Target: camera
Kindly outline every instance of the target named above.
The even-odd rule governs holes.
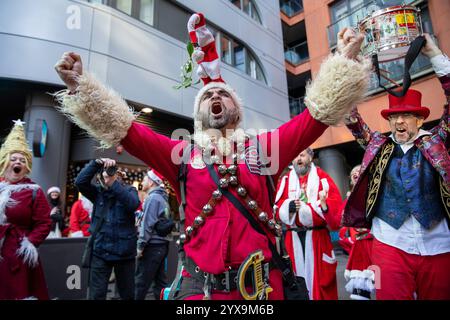
[[[113,166],[109,167],[104,170],[108,176],[114,176],[117,172],[118,169],[117,166]]]

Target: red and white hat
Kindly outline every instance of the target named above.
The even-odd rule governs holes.
[[[242,113],[242,102],[234,90],[222,80],[220,69],[220,59],[217,52],[214,36],[206,26],[206,21],[204,15],[201,13],[195,13],[190,18],[188,22],[187,27],[191,41],[194,47],[194,51],[191,58],[198,64],[197,74],[204,83],[204,87],[199,90],[195,99],[194,106],[194,118],[198,111],[201,98],[205,92],[212,88],[221,88],[227,91],[231,96],[240,113]]]
[[[152,169],[153,170],[149,170],[147,173],[148,178],[155,182],[155,183],[159,185],[163,183],[163,176],[156,171]]]

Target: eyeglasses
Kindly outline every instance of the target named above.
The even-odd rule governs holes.
[[[403,119],[410,119],[414,117],[416,117],[417,116],[411,113],[395,113],[397,114],[393,114],[388,117],[389,120],[396,120],[401,117]]]

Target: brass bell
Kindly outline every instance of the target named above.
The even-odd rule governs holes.
[[[207,204],[203,206],[202,211],[204,214],[208,214],[212,212],[213,209],[211,205],[209,204]]]
[[[263,222],[266,222],[268,219],[268,214],[265,212],[261,212],[258,216],[259,220]]]
[[[197,216],[194,220],[194,225],[199,226],[204,223],[204,221],[203,217],[199,216]]]
[[[256,202],[257,201],[251,200],[249,202],[248,200],[248,205],[250,209],[255,210],[256,210],[258,206]]]
[[[238,184],[238,180],[236,176],[231,176],[229,179],[229,183],[233,186],[237,186]]]
[[[218,168],[219,173],[223,176],[224,175],[227,173],[227,169],[226,165],[220,165]]]
[[[215,190],[212,194],[213,198],[217,200],[221,199],[222,195],[221,191],[219,190]]]
[[[225,178],[223,178],[219,180],[219,186],[222,188],[227,188],[228,186],[228,180]]]
[[[245,188],[241,186],[237,188],[237,192],[239,196],[244,197],[247,195],[247,192]]]
[[[232,175],[236,175],[237,169],[237,165],[233,164],[234,165],[230,165],[227,170],[229,174],[230,173]]]

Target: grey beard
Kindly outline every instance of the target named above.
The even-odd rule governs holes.
[[[300,176],[304,176],[309,172],[311,165],[312,164],[308,164],[303,166],[299,166],[298,164],[294,164],[294,169],[297,175]]]
[[[231,123],[237,123],[239,118],[239,113],[237,107],[232,110],[224,109],[223,115],[220,119],[216,119],[208,112],[198,112],[195,121],[201,121],[203,130],[212,129],[221,129]]]

